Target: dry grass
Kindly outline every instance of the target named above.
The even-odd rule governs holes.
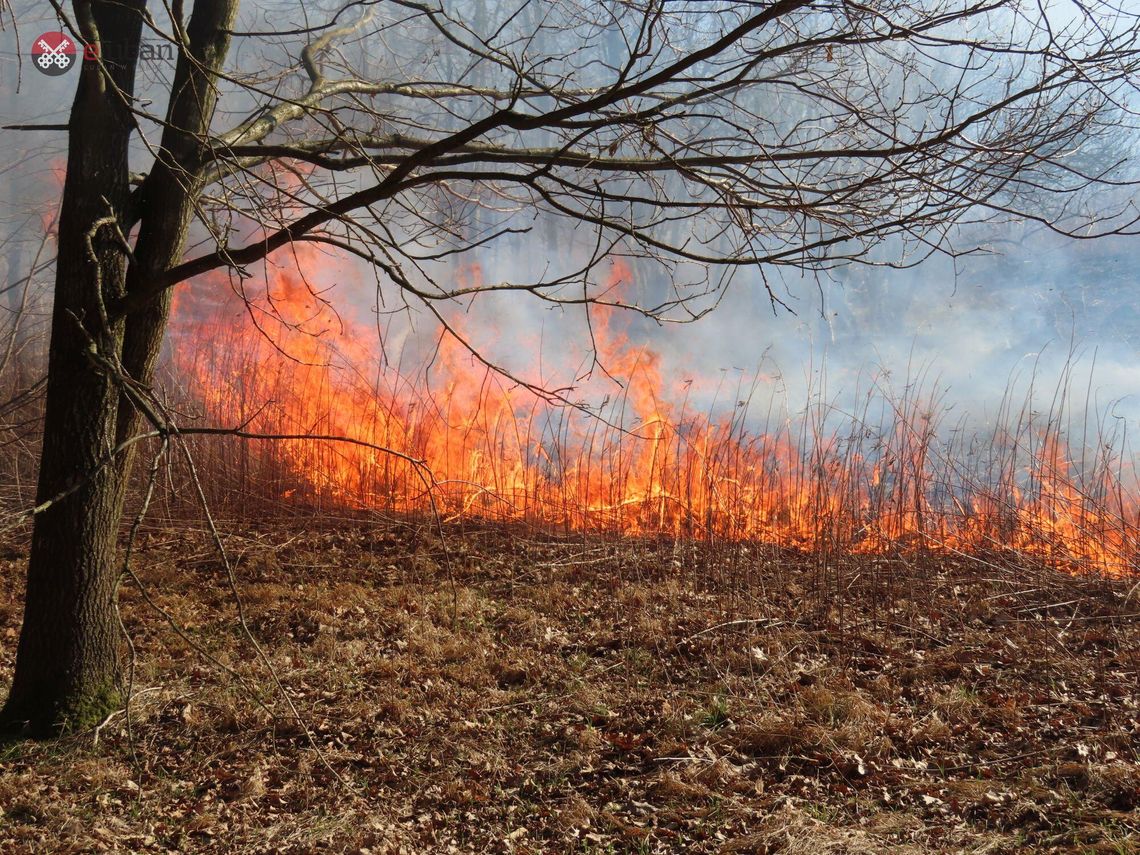
[[[184,628],[190,644],[167,628],[130,585],[122,591],[123,616],[140,651],[129,735],[122,714],[99,730],[54,743],[13,743],[0,754],[0,850],[7,852],[723,852],[728,853],[1127,852],[1140,850],[1140,795],[1137,601],[1126,584],[945,559],[821,559],[736,546],[539,537],[524,531],[456,529],[442,541],[411,525],[355,522],[323,527],[251,530],[230,537],[251,627],[314,735],[319,755],[281,701],[235,622],[235,611],[204,535],[188,528],[151,529],[144,536],[138,569],[150,591]],[[0,662],[8,679],[18,625],[22,542],[1,549]],[[256,698],[201,659],[206,649],[249,682]]]

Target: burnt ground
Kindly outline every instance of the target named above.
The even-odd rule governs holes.
[[[539,535],[531,531],[468,527],[437,536],[404,522],[345,523],[226,528],[249,632],[273,667],[268,669],[241,623],[224,570],[203,530],[151,527],[140,536],[137,568],[146,593],[130,581],[122,591],[122,614],[137,653],[129,715],[115,714],[97,730],[50,742],[0,746],[0,852],[719,852],[723,853],[1140,852],[1140,593],[1134,583],[1075,577],[1039,567],[963,557],[806,556],[755,547]],[[9,680],[18,628],[24,544],[18,537],[0,545],[0,679]]]

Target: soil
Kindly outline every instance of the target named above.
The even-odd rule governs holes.
[[[129,707],[92,730],[51,742],[16,741],[0,747],[0,852],[719,853],[1140,852],[1140,592],[1135,581],[1079,576],[1005,557],[802,555],[753,545],[539,534],[527,529],[469,524],[440,530],[398,519],[222,525],[241,607],[207,531],[181,523],[144,528],[120,602],[132,647]],[[9,681],[19,625],[25,534],[0,542],[0,678]]]

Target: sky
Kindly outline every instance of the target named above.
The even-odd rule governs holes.
[[[982,426],[992,419],[1011,384],[1025,395],[1032,385],[1046,403],[1059,384],[1071,383],[1076,407],[1088,403],[1099,416],[1140,428],[1140,314],[1134,297],[1139,244],[1135,238],[1116,238],[1090,243],[1063,239],[1017,222],[964,235],[964,241],[984,244],[988,251],[961,259],[938,257],[910,270],[849,266],[817,278],[787,276],[775,286],[784,306],[774,306],[761,284],[761,271],[746,270],[736,274],[715,311],[694,324],[661,326],[639,318],[614,319],[634,348],[659,355],[663,394],[689,397],[699,407],[730,400],[739,388],[752,389],[759,401],[777,400],[792,414],[814,400],[826,400],[840,413],[853,410],[869,387],[896,394],[915,383],[937,398],[956,422],[965,416]],[[447,310],[488,354],[514,372],[557,385],[578,384],[581,396],[595,400],[615,392],[601,365],[586,379],[590,364],[580,344],[588,339],[586,320],[578,311],[563,311],[514,296],[482,298]],[[30,68],[30,45],[52,22],[45,4],[24,4],[16,27],[9,21],[0,35],[0,124],[64,122],[75,75],[45,76]],[[52,208],[58,195],[58,171],[66,142],[62,132],[0,131],[0,168],[10,166],[0,227],[34,244],[38,238],[27,224],[28,213]],[[348,263],[315,272],[338,310],[362,328],[381,329],[388,360],[399,361],[400,348],[423,354],[438,333],[428,318],[414,312],[378,316],[373,277]],[[529,278],[555,248],[547,238],[531,236],[471,255],[462,265],[490,282]],[[660,287],[652,271],[636,270],[623,275],[622,288],[647,291]],[[161,80],[168,68],[144,69],[144,89]],[[247,3],[249,22],[265,17],[271,6]],[[1122,152],[1134,144],[1122,137]]]

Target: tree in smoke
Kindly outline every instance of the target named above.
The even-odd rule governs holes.
[[[717,293],[744,270],[777,302],[781,268],[821,272],[848,262],[911,264],[932,253],[956,253],[955,229],[965,222],[1007,217],[1034,219],[1062,233],[1126,233],[1134,223],[1124,215],[1089,208],[1090,190],[1117,180],[1115,171],[1082,169],[1081,147],[1131,118],[1125,103],[1140,69],[1140,19],[1099,0],[1042,10],[1009,0],[855,0],[742,2],[527,0],[512,3],[370,0],[304,14],[302,23],[280,28],[240,23],[238,0],[172,4],[152,14],[145,0],[76,0],[61,25],[101,58],[82,64],[69,124],[41,461],[24,618],[13,684],[1,717],[6,726],[45,735],[94,723],[120,702],[115,548],[134,451],[142,434],[171,431],[147,395],[176,284],[214,270],[241,278],[270,253],[298,241],[317,242],[373,266],[379,285],[449,324],[440,307],[478,292],[519,291],[556,305],[615,304],[590,273],[615,253],[656,265],[666,285],[622,306],[662,320],[692,320],[715,306]],[[525,238],[537,218],[567,223],[578,239],[535,280],[456,286],[433,276],[433,263],[452,254]],[[174,45],[176,66],[162,98],[137,84],[142,39]],[[295,66],[252,71],[291,55]],[[167,108],[153,115],[144,94]],[[1043,189],[1057,204],[1040,205]]]

